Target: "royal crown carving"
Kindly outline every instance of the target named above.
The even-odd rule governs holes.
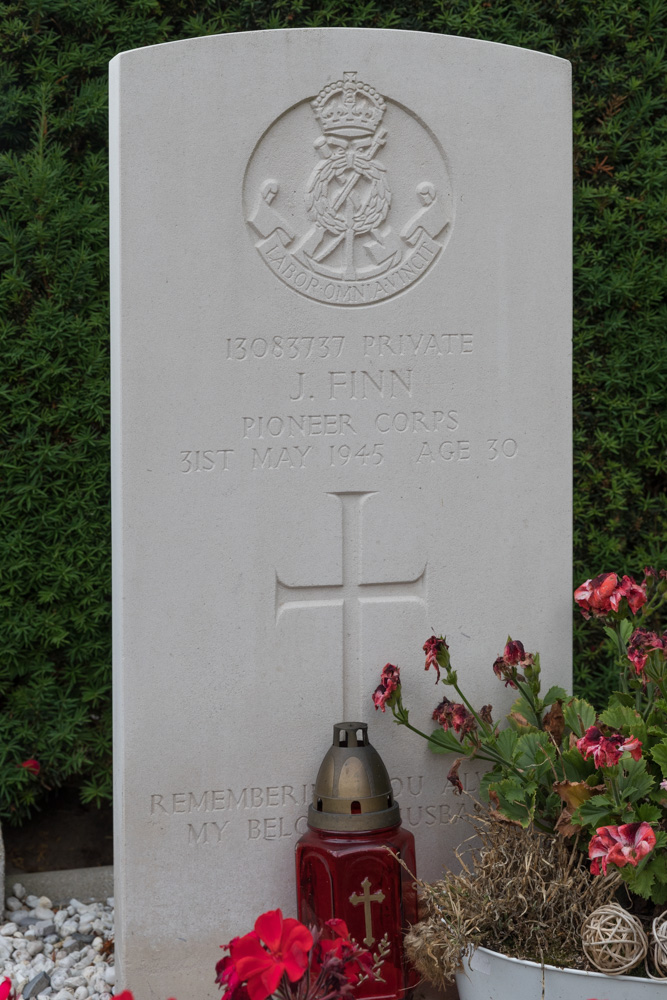
[[[323,133],[349,137],[371,136],[381,121],[386,108],[384,99],[373,87],[356,79],[356,71],[346,71],[343,80],[339,80],[324,87],[312,102],[312,108],[321,125]]]

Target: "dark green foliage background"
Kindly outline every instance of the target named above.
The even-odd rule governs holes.
[[[354,26],[410,29],[463,35],[532,48],[572,60],[574,74],[575,278],[575,581],[609,570],[639,574],[647,561],[667,565],[666,462],[665,220],[667,213],[665,106],[667,3],[663,0],[359,0],[163,0],[5,0],[0,11],[0,366],[2,466],[0,553],[0,819],[21,822],[49,789],[71,780],[80,783],[84,800],[100,802],[111,797],[110,696],[110,579],[108,447],[107,63],[120,50],[217,32],[313,26]],[[575,621],[576,685],[590,699],[608,686],[600,628]],[[43,765],[38,779],[17,764],[33,756]]]

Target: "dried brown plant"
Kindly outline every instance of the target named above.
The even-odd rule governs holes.
[[[456,856],[461,866],[460,874],[448,871],[443,879],[432,884],[417,880],[421,899],[428,916],[406,935],[406,951],[411,961],[426,980],[441,988],[451,982],[465,952],[478,945],[512,956],[544,963],[583,969],[592,969],[581,948],[581,925],[586,915],[612,899],[621,881],[620,874],[592,877],[586,859],[576,844],[568,846],[562,839],[522,828],[484,813],[478,807],[471,821],[476,833],[457,850]]]

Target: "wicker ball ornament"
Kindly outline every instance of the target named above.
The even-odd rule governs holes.
[[[600,907],[592,912],[584,921],[582,927],[582,946],[587,957],[596,968],[609,975],[620,975],[629,971],[641,963],[648,952],[648,940],[640,921],[617,904],[611,903]]]
[[[653,920],[652,927],[651,957],[656,976],[647,968],[649,976],[655,979],[667,979],[667,910]]]

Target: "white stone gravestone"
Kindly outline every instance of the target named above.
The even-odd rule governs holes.
[[[364,719],[390,771],[405,822],[415,833],[420,874],[435,878],[461,836],[460,803],[446,783],[447,761],[373,709],[371,696],[386,661],[400,665],[412,720],[427,731],[441,690],[423,670],[422,642],[434,631],[447,633],[454,662],[472,698],[506,712],[511,698],[490,670],[509,633],[540,653],[549,683],[569,683],[570,671],[571,541],[570,411],[571,217],[570,66],[549,55],[463,38],[385,30],[313,29],[206,37],[122,53],[111,65],[111,189],[113,312],[116,902],[120,979],[141,1000],[217,998],[213,969],[222,943],[249,930],[258,914],[275,906],[295,914],[293,859],[316,773],[337,720]]]

